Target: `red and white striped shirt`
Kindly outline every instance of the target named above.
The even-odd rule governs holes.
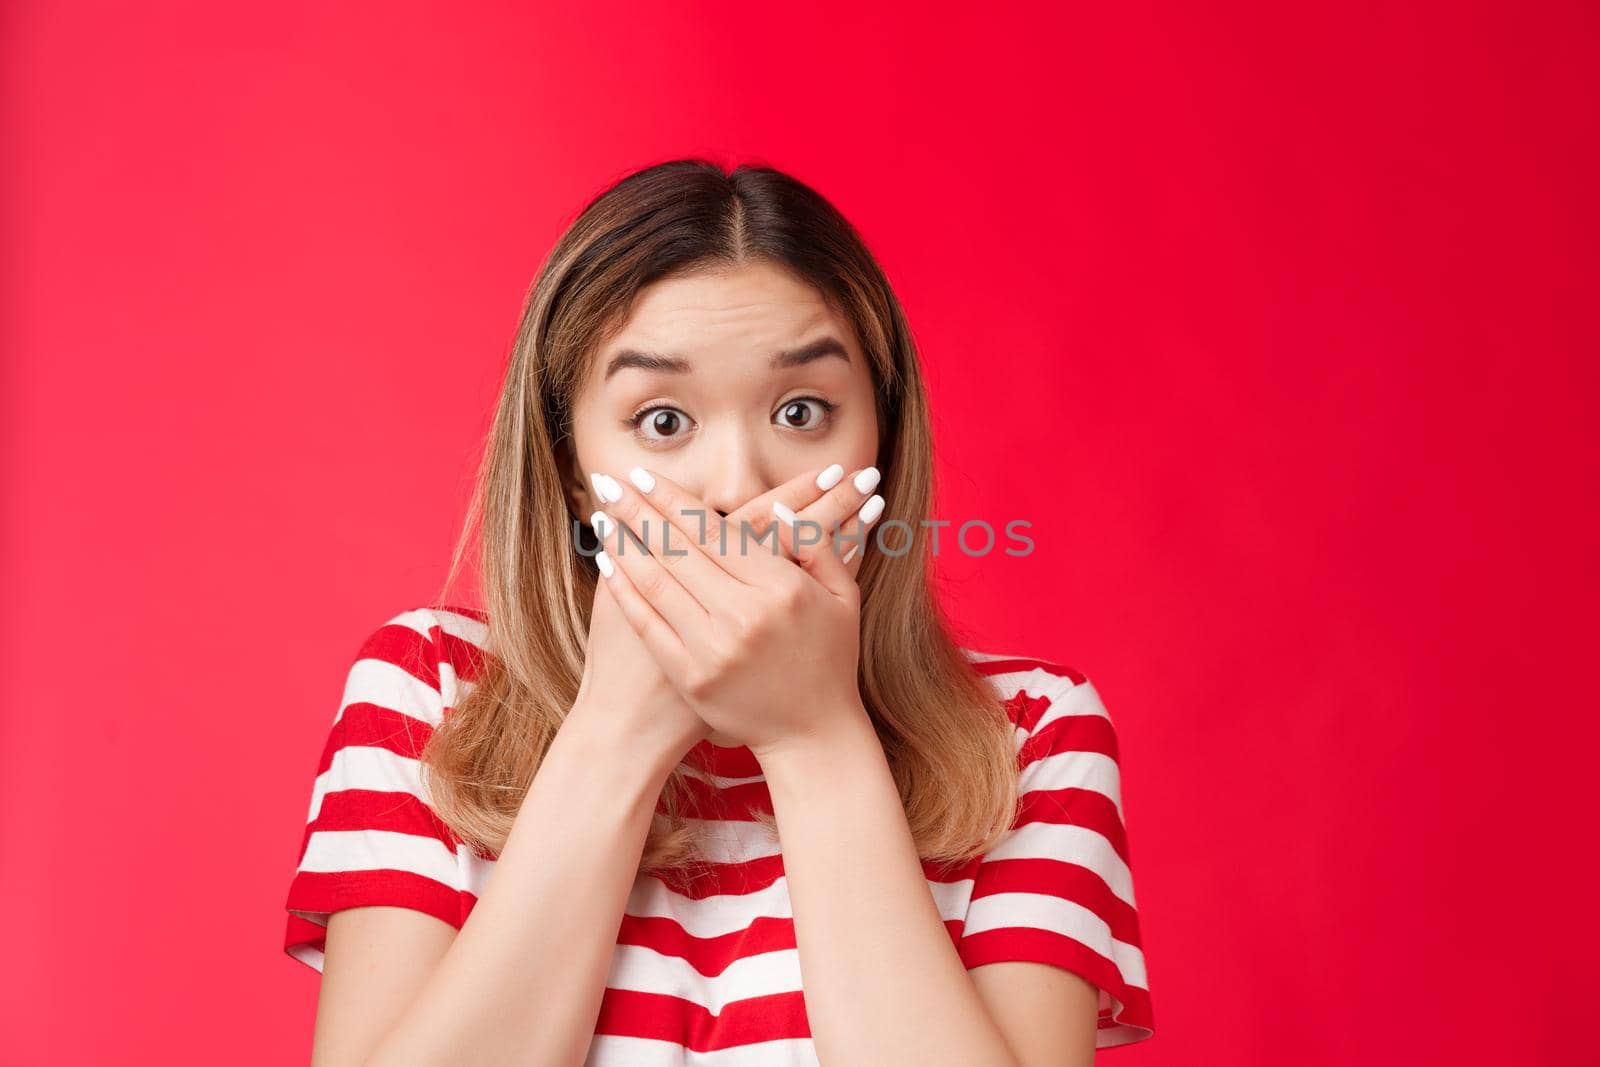
[[[1101,990],[1097,1046],[1121,1045],[1152,1036],[1153,1023],[1122,813],[1116,735],[1093,684],[1075,670],[1040,660],[965,651],[991,681],[1016,726],[1023,797],[1012,831],[998,847],[962,866],[923,865],[929,888],[965,966],[1012,960],[1045,962],[1077,973]],[[779,845],[749,811],[772,808],[761,769],[748,749],[701,742],[685,758],[706,784],[693,811],[713,873],[692,882],[641,874],[627,899],[587,1065],[816,1065],[805,1009],[790,904]],[[434,607],[402,612],[372,633],[358,652],[317,770],[300,857],[287,897],[286,953],[321,971],[328,916],[343,908],[378,904],[413,908],[462,927],[495,864],[458,839],[430,808],[417,757],[432,730],[468,690],[483,664],[486,615],[474,608]]]

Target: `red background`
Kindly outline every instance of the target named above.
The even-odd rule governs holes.
[[[1592,645],[1594,482],[1595,12],[1588,5],[1109,5],[1109,10],[883,4],[605,6],[583,14],[521,7],[54,3],[10,4],[0,74],[5,125],[3,439],[6,698],[0,720],[0,883],[9,957],[0,981],[4,1063],[291,1063],[308,1057],[317,978],[281,952],[283,910],[316,760],[356,646],[379,622],[430,597],[443,571],[523,292],[552,241],[588,197],[636,166],[689,154],[765,159],[816,185],[861,226],[909,310],[932,382],[945,518],[1033,521],[1033,556],[941,559],[953,609],[991,649],[1059,656],[1093,676],[1122,733],[1125,799],[1158,1035],[1106,1057],[1134,1064],[1565,1063],[1582,1057],[1596,951],[1591,688],[1579,664]]]

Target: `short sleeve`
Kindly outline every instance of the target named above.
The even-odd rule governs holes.
[[[1090,680],[1072,669],[1038,660],[996,660],[980,667],[996,684],[1018,729],[1021,798],[1018,813],[1006,838],[977,863],[969,907],[956,948],[967,968],[1000,961],[1036,961],[1058,966],[1081,976],[1100,990],[1097,1048],[1122,1045],[1153,1036],[1153,1021],[1123,816],[1117,739],[1111,719]]]
[[[435,813],[425,788],[420,762],[421,749],[446,713],[440,676],[451,668],[440,660],[443,635],[425,609],[398,615],[367,636],[348,672],[341,701],[316,768],[298,863],[288,890],[285,952],[321,972],[327,923],[333,912],[357,906],[386,905],[412,908],[460,927],[465,920],[463,845]]]

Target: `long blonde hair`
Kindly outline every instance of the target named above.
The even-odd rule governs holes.
[[[908,322],[881,269],[851,224],[815,190],[776,169],[746,163],[730,171],[704,159],[681,159],[634,171],[592,200],[558,240],[528,292],[468,511],[439,600],[443,605],[476,529],[489,637],[476,683],[436,728],[421,757],[438,814],[463,841],[494,855],[502,848],[524,795],[579,689],[596,575],[591,531],[570,512],[560,473],[571,448],[570,413],[587,364],[605,338],[625,321],[641,288],[665,277],[757,259],[778,263],[812,285],[854,328],[873,372],[887,515],[907,521],[914,540],[884,538],[892,551],[866,551],[858,576],[861,593],[859,686],[896,781],[920,857],[935,863],[960,863],[990,849],[1011,825],[1018,801],[1015,732],[995,692],[958,645],[930,587],[929,557],[919,533],[933,501],[931,434],[926,395]],[[641,872],[694,867],[700,858],[691,821],[684,819],[688,772],[682,762],[668,776],[640,861]],[[751,816],[772,828],[773,816],[758,810]]]

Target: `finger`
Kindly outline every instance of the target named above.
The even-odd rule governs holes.
[[[703,642],[708,635],[711,620],[708,611],[648,549],[647,543],[603,511],[596,511],[591,517],[591,524],[602,544],[616,550],[614,554],[603,550],[596,555],[596,563],[605,578],[625,577],[630,588],[647,602],[684,643],[693,645]]]
[[[709,510],[683,488],[640,467],[634,467],[626,485],[605,474],[592,475],[597,493],[605,502],[605,514],[622,522],[653,556],[700,605],[705,612],[714,613],[738,591],[742,583],[723,569],[717,558],[703,549],[697,514]],[[626,554],[627,544],[620,544],[618,554]]]
[[[868,540],[868,524],[861,521],[858,514],[842,525],[832,539],[834,552],[853,577],[858,574],[863,562]]]
[[[835,549],[832,536],[818,525],[800,517],[795,525],[782,524],[796,540],[797,544],[805,543],[808,526],[816,529],[818,542],[815,546],[798,549],[797,562],[810,576],[836,597],[852,598],[860,594],[853,574]]]
[[[872,492],[879,483],[879,472],[874,466],[857,471],[851,479],[844,479],[796,515],[790,513],[777,502],[773,505],[779,516],[796,528],[796,558],[805,562],[817,553],[831,549],[831,543],[823,536],[808,536],[807,520],[815,527],[837,537],[841,524],[854,519],[867,526],[880,516],[884,507],[884,498]]]
[[[794,560],[793,547],[779,528],[786,513],[794,513],[812,504],[837,484],[843,473],[843,467],[836,463],[819,471],[808,471],[751,500],[731,515],[728,521],[737,531],[730,531],[730,538],[739,538],[739,554]],[[755,543],[755,549],[747,549],[746,540]],[[769,573],[770,563],[758,565]]]
[[[836,525],[830,533],[802,516],[797,517],[793,527],[796,546],[797,563],[810,571],[815,562],[825,558],[835,560],[850,582],[854,580],[862,565],[862,560],[869,536],[869,527],[882,514],[882,498],[875,495],[844,523]],[[807,542],[813,538],[812,530],[822,531],[822,542],[813,548]]]
[[[637,589],[623,570],[617,566],[604,548],[596,553],[595,560],[602,577],[602,583],[633,630],[662,669],[675,683],[685,677],[690,658],[687,648],[675,630]]]
[[[684,487],[667,476],[636,466],[629,473],[630,487],[624,487],[625,501],[629,488],[640,496],[641,506],[648,515],[651,509],[677,532],[672,544],[687,540],[700,558],[687,558],[678,565],[719,602],[724,602],[757,576],[739,560],[741,555],[728,547],[737,544],[737,532],[713,509]],[[701,587],[686,581],[697,596]]]

